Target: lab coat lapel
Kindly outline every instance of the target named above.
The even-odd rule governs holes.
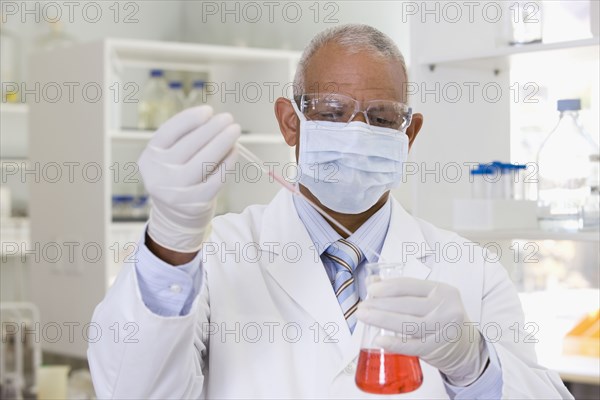
[[[344,348],[348,346],[351,340],[350,332],[319,255],[294,206],[292,196],[289,192],[281,190],[265,211],[261,235],[261,243],[277,243],[273,261],[266,266],[267,271],[286,293],[323,327],[327,324],[334,323],[338,329],[332,339],[337,340],[338,348]],[[285,256],[281,251],[285,246],[290,244],[302,250],[299,257],[291,261],[289,256]]]
[[[391,196],[391,220],[381,253],[381,260],[385,262],[405,262],[403,276],[408,277],[422,279],[427,279],[431,271],[429,267],[424,264],[427,254],[431,254],[431,249],[415,219],[403,209],[403,207]]]
[[[357,363],[364,329],[364,325],[362,321],[358,320],[350,339],[342,344],[341,348],[342,352],[342,358],[338,368],[337,373],[341,372],[351,364],[354,363],[354,369]]]

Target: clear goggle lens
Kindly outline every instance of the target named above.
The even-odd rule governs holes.
[[[410,125],[412,114],[412,109],[405,104],[399,102],[388,100],[372,100],[364,103],[364,107],[361,107],[361,103],[351,97],[345,95],[327,93],[329,94],[304,94],[295,98],[300,110],[308,120],[319,121],[339,122],[348,123],[353,120],[358,113],[363,113],[366,121],[369,125],[403,131]]]

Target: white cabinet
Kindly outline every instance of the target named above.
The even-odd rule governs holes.
[[[31,241],[42,248],[49,243],[55,243],[64,253],[57,264],[45,257],[31,261],[33,301],[39,306],[43,324],[76,322],[80,324],[72,343],[65,336],[56,342],[44,341],[44,350],[84,357],[87,344],[80,334],[81,327],[89,321],[94,307],[102,298],[120,268],[132,268],[133,264],[128,256],[143,232],[143,223],[117,223],[112,221],[111,198],[116,191],[135,191],[139,184],[135,161],[153,133],[130,129],[135,117],[136,103],[125,100],[140,98],[133,92],[142,86],[149,69],[157,68],[173,72],[195,72],[207,75],[214,91],[208,100],[216,112],[227,111],[232,113],[244,132],[241,141],[261,158],[284,165],[292,160],[292,153],[280,137],[273,110],[273,103],[276,98],[291,93],[291,83],[299,56],[297,52],[175,43],[111,39],[33,55],[30,61],[30,77],[33,82],[40,82],[41,87],[52,82],[63,88],[74,86],[73,97],[69,98],[66,88],[59,100],[51,102],[44,98],[30,104],[29,120],[30,134],[30,161],[44,167],[51,166],[63,172],[62,178],[56,180],[44,179],[30,186]],[[265,177],[256,182],[239,175],[237,183],[226,186],[223,197],[229,210],[238,211],[252,203],[267,203],[279,188]],[[244,160],[240,160],[240,171],[244,170]],[[71,249],[73,256],[68,258],[65,253]]]

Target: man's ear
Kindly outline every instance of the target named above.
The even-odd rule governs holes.
[[[279,125],[280,130],[285,141],[290,147],[296,146],[298,142],[300,122],[294,110],[290,100],[282,97],[281,97],[276,100],[274,108],[276,117]]]
[[[407,128],[406,133],[409,139],[409,149],[411,148],[413,143],[423,124],[423,115],[419,113],[414,113],[416,114],[413,114],[410,126]]]

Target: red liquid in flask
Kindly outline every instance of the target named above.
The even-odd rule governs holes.
[[[420,366],[418,357],[389,353],[379,349],[361,349],[359,357],[356,375],[356,384],[363,391],[376,394],[395,394],[411,392],[419,388],[423,381],[422,371]]]

